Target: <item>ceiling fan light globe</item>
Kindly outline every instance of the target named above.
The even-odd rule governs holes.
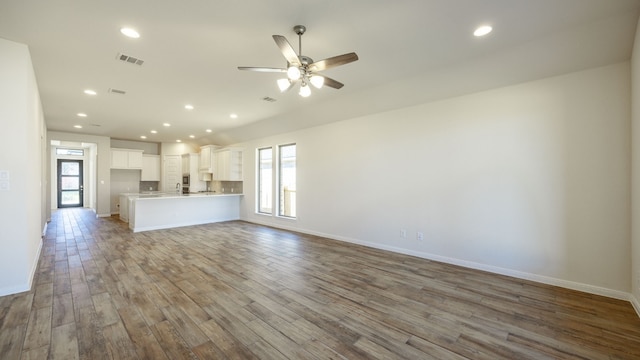
[[[311,76],[309,80],[312,85],[318,89],[322,88],[324,84],[324,77],[316,75],[312,76]]]
[[[309,97],[311,94],[311,90],[309,86],[305,84],[304,84],[300,87],[299,94],[300,96],[305,97]]]
[[[283,92],[287,90],[291,85],[292,84],[290,80],[285,78],[281,79],[279,79],[277,80],[277,84],[281,92]]]
[[[294,81],[299,79],[301,75],[301,72],[299,68],[294,66],[292,66],[287,69],[287,75],[290,80]]]

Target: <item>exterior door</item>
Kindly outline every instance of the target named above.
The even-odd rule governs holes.
[[[70,160],[58,159],[57,163],[58,183],[58,208],[75,207],[83,207],[83,160]]]

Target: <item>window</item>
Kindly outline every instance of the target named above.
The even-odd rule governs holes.
[[[257,203],[258,212],[260,213],[273,214],[273,185],[272,181],[273,177],[273,149],[270,147],[258,149],[258,195]]]
[[[80,156],[84,156],[84,150],[82,149],[76,149],[60,148],[56,148],[56,154],[59,155],[67,155]]]
[[[279,169],[279,181],[278,185],[279,191],[279,211],[277,215],[287,217],[296,217],[296,144],[290,144],[286,145],[280,145],[278,153],[279,157],[278,167]]]

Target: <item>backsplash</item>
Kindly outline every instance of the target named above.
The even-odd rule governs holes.
[[[139,190],[140,192],[153,191],[158,191],[159,187],[159,182],[157,181],[140,181],[139,184]]]
[[[211,190],[217,193],[238,193],[243,194],[243,181],[211,181]]]

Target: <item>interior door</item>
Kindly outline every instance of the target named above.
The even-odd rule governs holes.
[[[83,207],[83,160],[70,160],[58,159],[57,163],[58,183],[58,208],[77,207]]]

